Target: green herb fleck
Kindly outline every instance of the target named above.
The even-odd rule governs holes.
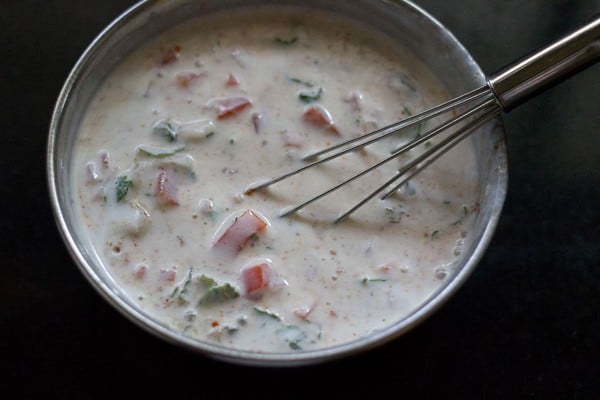
[[[297,342],[298,341],[290,341],[289,343],[289,347],[293,350],[300,350],[302,349]]]
[[[300,100],[306,103],[309,103],[318,100],[323,92],[323,88],[319,87],[318,90],[308,91],[304,91],[300,92],[298,96]]]
[[[196,279],[204,286],[208,288],[212,287],[217,285],[217,282],[212,278],[204,274],[203,274]]]
[[[286,39],[279,37],[275,37],[274,41],[279,44],[287,46],[290,46],[294,44],[298,41],[298,37],[295,36],[288,39]]]
[[[292,325],[286,325],[279,329],[278,333],[283,335],[285,341],[287,341],[289,346],[292,350],[301,350],[300,342],[306,339],[308,335],[302,330],[296,326]]]
[[[166,120],[161,120],[154,125],[153,130],[154,133],[166,139],[167,141],[172,142],[177,139],[177,130],[175,124],[170,121]]]
[[[281,317],[277,314],[268,310],[259,308],[258,307],[254,307],[254,310],[258,313],[262,315],[266,316],[275,320],[280,321],[281,319]]]
[[[121,201],[127,194],[129,190],[133,185],[133,182],[126,177],[128,176],[122,175],[117,178],[116,186],[116,190],[117,202]]]
[[[259,314],[278,323],[279,325],[275,332],[285,341],[292,350],[302,350],[301,343],[307,342],[311,337],[310,342],[315,342],[321,338],[321,331],[320,326],[307,320],[305,321],[307,330],[302,329],[298,326],[285,323],[281,317],[277,314],[268,310],[257,307],[253,309]]]
[[[305,81],[298,78],[292,77],[288,77],[289,80],[295,83],[303,85],[310,88],[315,86],[315,85],[308,81]]]
[[[239,294],[235,288],[228,283],[218,286],[213,286],[208,289],[201,297],[198,302],[199,305],[209,305],[219,303],[239,297]]]
[[[179,292],[180,289],[179,286],[176,286],[173,290],[169,296],[170,298],[174,298]]]
[[[190,269],[187,275],[185,280],[182,285],[182,288],[180,294],[183,295],[187,293],[188,288],[191,283],[192,279],[192,270]]]
[[[192,281],[192,271],[191,267],[184,281],[180,284],[176,286],[168,297],[172,299],[176,298],[181,303],[187,303],[187,301],[184,297],[188,290],[188,288]]]
[[[387,279],[377,278],[371,278],[365,277],[361,279],[361,284],[365,286],[372,282],[385,282],[386,280]]]
[[[210,132],[206,134],[205,137],[206,138],[212,138],[210,137],[214,136],[215,132]]]
[[[459,225],[464,219],[467,215],[468,214],[468,210],[467,206],[463,206],[463,213],[457,220],[452,223],[453,226]]]
[[[157,158],[163,158],[175,155],[177,153],[185,149],[185,145],[178,146],[173,148],[167,148],[169,149],[162,148],[146,145],[141,145],[137,147],[137,151],[142,154],[150,157]]]
[[[439,230],[434,230],[430,235],[430,236],[432,239],[436,237],[437,237],[438,233],[439,235]]]

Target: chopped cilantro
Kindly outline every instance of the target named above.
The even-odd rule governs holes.
[[[199,305],[208,305],[218,303],[237,298],[239,294],[235,288],[228,283],[224,284],[219,286],[211,286],[201,297],[198,302]]]
[[[361,283],[365,286],[366,286],[371,282],[385,282],[386,280],[387,279],[377,278],[371,278],[365,277],[361,279]]]
[[[155,158],[163,158],[175,155],[177,153],[185,149],[185,145],[175,147],[166,149],[147,145],[140,145],[136,148],[138,152],[144,155]]]
[[[314,87],[315,85],[308,81],[302,80],[298,78],[292,77],[288,77],[289,80],[295,83],[300,84],[307,87]]]
[[[133,182],[126,177],[128,176],[122,175],[117,178],[116,186],[116,190],[117,202],[121,201],[127,194],[129,190],[133,185]]]
[[[254,310],[258,313],[262,315],[267,316],[278,321],[282,320],[281,319],[281,317],[277,314],[265,309],[257,308],[259,307],[254,307]]]
[[[167,141],[172,142],[177,139],[177,130],[175,125],[173,122],[166,120],[161,120],[154,125],[153,130],[154,133],[166,139]]]
[[[301,91],[298,96],[300,100],[306,103],[309,103],[318,100],[323,92],[323,88],[319,87],[318,90],[306,91]]]
[[[217,284],[217,283],[214,279],[209,277],[206,275],[202,274],[202,275],[197,278],[197,279],[200,283],[206,287],[210,287],[218,285]]]

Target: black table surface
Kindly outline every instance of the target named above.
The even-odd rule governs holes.
[[[131,0],[76,1],[69,0],[1,0],[0,5],[0,114],[2,122],[0,156],[1,195],[0,298],[0,396],[27,398],[42,394],[56,397],[94,398],[130,388],[137,397],[163,392],[172,398],[201,398],[234,394],[256,397],[318,396],[326,392],[368,397],[431,398],[437,394],[452,398],[488,398],[600,399],[600,65],[593,66],[504,115],[509,153],[509,188],[503,212],[491,244],[472,276],[439,311],[398,340],[363,354],[319,365],[286,368],[264,368],[233,365],[188,352],[154,337],[119,314],[88,283],[70,257],[56,227],[49,202],[46,179],[46,142],[52,109],[65,78],[86,46],[110,21],[135,2]],[[454,1],[422,0],[417,3],[452,31],[488,74],[558,37],[600,12],[599,0],[472,0]]]

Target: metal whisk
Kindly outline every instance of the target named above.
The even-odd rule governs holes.
[[[337,185],[295,206],[282,210],[279,216],[288,216],[399,156],[407,151],[428,141],[438,134],[451,131],[449,135],[406,164],[399,170],[391,178],[338,217],[333,223],[341,222],[370,200],[383,192],[381,200],[389,197],[416,175],[480,127],[503,112],[507,112],[546,89],[600,60],[600,17],[596,16],[590,22],[534,53],[490,76],[485,85],[444,103],[385,127],[304,156],[302,160],[308,162],[302,167],[267,181],[251,185],[247,188],[245,193],[249,194],[265,188],[317,165],[362,148],[409,127],[447,113],[455,114],[457,110],[467,106],[466,110],[433,128],[411,141],[392,150],[389,156]]]

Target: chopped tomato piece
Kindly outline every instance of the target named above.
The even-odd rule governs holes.
[[[239,81],[236,76],[231,73],[230,73],[226,81],[226,86],[237,86],[239,83]]]
[[[218,119],[228,118],[237,114],[252,104],[249,99],[242,97],[233,97],[227,98],[213,100],[212,105],[217,112]]]
[[[318,105],[314,105],[306,108],[303,115],[303,119],[307,122],[315,126],[323,128],[332,133],[339,135],[339,132],[336,127],[331,116],[327,110],[323,107]]]
[[[176,272],[174,269],[170,268],[161,268],[160,271],[160,279],[164,281],[172,282],[175,280],[176,276]]]
[[[175,183],[175,178],[173,174],[166,169],[161,168],[158,175],[156,179],[155,194],[161,201],[168,205],[179,205],[177,198],[177,187]]]
[[[135,278],[140,279],[142,279],[145,275],[148,269],[148,267],[146,264],[140,263],[135,266],[134,273]]]
[[[266,262],[263,263],[244,268],[242,271],[242,281],[244,289],[246,294],[251,296],[256,294],[260,291],[268,287],[270,279],[270,267]]]
[[[241,281],[244,292],[247,297],[254,300],[258,300],[266,290],[277,290],[287,285],[287,282],[279,277],[277,273],[273,268],[270,260],[262,260],[260,261],[256,261],[242,268],[241,273]]]
[[[316,303],[314,303],[310,306],[306,305],[298,308],[295,308],[293,311],[295,315],[299,318],[303,320],[307,320],[309,316],[312,312],[316,306]]]
[[[177,61],[181,48],[178,44],[173,46],[165,49],[162,49],[162,52],[160,60],[160,65],[163,66],[167,65],[172,64]]]
[[[181,88],[189,88],[192,84],[195,81],[199,78],[203,76],[203,74],[199,74],[194,72],[180,72],[182,73],[177,74],[175,78],[178,86]]]
[[[265,229],[268,224],[252,210],[246,210],[243,214],[236,218],[233,222],[214,244],[213,247],[228,249],[230,251],[236,253],[242,250],[247,243],[254,235],[259,233]]]

